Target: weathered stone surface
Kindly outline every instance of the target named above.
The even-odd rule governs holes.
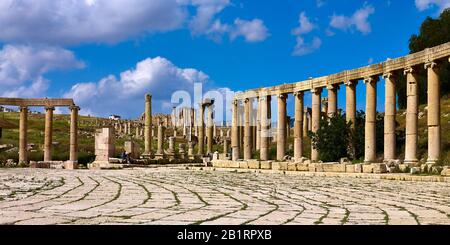
[[[290,171],[297,171],[297,164],[293,162],[288,162],[287,166],[287,170]]]
[[[267,173],[246,169],[218,169],[211,171],[206,167],[189,170],[185,167],[175,168],[162,168],[92,171],[75,170],[19,169],[0,169],[0,224],[166,224],[187,225],[191,224],[214,225],[247,224],[251,225],[348,224],[390,224],[450,224],[450,218],[447,214],[448,207],[444,204],[450,202],[450,198],[447,194],[450,187],[450,178],[439,176],[414,176],[402,174],[387,175],[330,173],[288,172],[284,174]],[[413,180],[438,182],[418,182]]]
[[[365,173],[373,173],[374,171],[374,165],[370,164],[362,164],[362,172]]]
[[[309,169],[308,164],[301,163],[297,163],[297,171],[309,171]]]
[[[249,168],[248,162],[246,161],[240,161],[239,164],[239,168],[241,168],[245,169]]]
[[[374,168],[373,169],[373,173],[377,173],[378,174],[383,173],[387,173],[387,165],[383,163],[375,163],[373,164],[372,164]]]
[[[270,161],[261,161],[260,164],[261,169],[268,170],[268,169],[272,169],[272,162]]]
[[[344,164],[334,163],[330,163],[332,164],[323,164],[321,165],[323,169],[324,172],[345,172],[346,170],[346,168]]]
[[[247,160],[248,166],[248,168],[253,169],[260,169],[260,162],[257,160]]]
[[[357,172],[355,170],[355,165],[353,164],[345,164],[345,172],[349,173],[353,173]]]
[[[410,173],[413,174],[420,174],[420,168],[418,167],[413,167],[410,169]]]
[[[441,172],[441,175],[444,176],[450,176],[450,168],[447,166],[445,166]]]

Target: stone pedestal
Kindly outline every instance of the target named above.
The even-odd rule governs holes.
[[[135,159],[139,158],[139,146],[136,142],[132,141],[128,141],[124,142],[124,150],[130,154],[130,157]]]
[[[114,157],[115,151],[115,135],[114,128],[110,127],[105,128],[97,129],[97,131],[95,134],[95,153],[96,157],[95,162],[104,162],[108,163],[110,158]]]

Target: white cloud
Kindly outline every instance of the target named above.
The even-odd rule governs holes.
[[[444,10],[445,8],[449,8],[450,6],[450,0],[415,0],[415,4],[417,8],[421,11],[423,11],[432,7],[432,6],[436,6],[438,7],[440,12]]]
[[[0,30],[0,40],[7,42],[42,43],[64,45],[92,42],[111,43],[121,41],[144,32],[152,32],[172,30],[181,26],[186,17],[187,13],[178,0],[126,0],[89,0],[84,1],[62,0],[57,1],[51,0],[28,1],[2,0],[0,4]]]
[[[293,55],[297,56],[301,56],[312,53],[313,52],[321,47],[322,41],[320,38],[316,37],[314,37],[311,43],[305,43],[304,39],[302,37],[298,36],[296,40],[296,45],[294,48]]]
[[[74,98],[76,104],[80,105],[84,114],[88,113],[93,115],[106,116],[112,113],[136,117],[143,111],[142,106],[145,93],[153,93],[153,106],[155,111],[165,111],[173,92],[180,90],[186,90],[192,94],[195,82],[206,84],[210,81],[208,75],[198,70],[190,68],[179,68],[167,59],[160,57],[148,58],[142,61],[138,62],[135,68],[122,72],[119,78],[111,74],[97,82],[79,83],[73,86],[69,91],[64,94],[64,97]]]
[[[369,34],[372,30],[371,31],[371,26],[368,20],[369,16],[375,12],[374,6],[366,5],[362,8],[357,10],[352,16],[336,15],[331,16],[330,26],[334,28],[339,29],[345,31],[351,30],[354,28],[365,35]]]
[[[59,48],[44,46],[16,45],[5,45],[0,52],[0,96],[9,97],[26,97],[41,96],[46,92],[50,82],[44,78],[45,74],[52,71],[64,69],[80,68],[84,68],[84,63],[77,60],[71,51]]]
[[[269,35],[267,27],[265,26],[263,21],[259,19],[254,19],[250,21],[244,20],[237,18],[234,22],[234,28],[231,32],[230,35],[231,41],[240,36],[243,36],[247,42],[259,42],[265,40],[268,36]]]
[[[197,7],[196,11],[196,15],[190,20],[189,26],[193,33],[197,35],[210,31],[212,25],[215,21],[214,20],[215,15],[222,11],[226,7],[230,4],[230,0],[192,0],[192,5]]]
[[[306,15],[305,12],[301,12],[299,16],[299,26],[296,28],[292,30],[292,34],[295,35],[300,35],[309,33],[317,27],[316,25],[312,23]]]
[[[319,37],[314,37],[311,43],[305,43],[305,39],[303,36],[311,32],[318,27],[316,24],[312,23],[308,17],[307,17],[305,12],[301,12],[299,15],[299,26],[293,29],[291,32],[292,35],[296,36],[296,44],[293,51],[292,55],[297,56],[302,56],[311,53],[320,48],[322,41]]]

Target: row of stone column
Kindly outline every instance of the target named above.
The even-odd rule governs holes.
[[[27,106],[22,106],[24,107],[20,107],[19,138],[19,162],[24,163],[28,162],[27,135],[28,114],[29,110]],[[78,112],[80,108],[77,106],[70,106],[71,113],[70,126],[70,139],[69,162],[76,164],[78,161]],[[52,154],[53,146],[52,142],[53,130],[53,113],[55,109],[54,107],[45,107],[45,118],[44,141],[44,161],[52,161]]]
[[[436,62],[429,62],[425,64],[428,76],[428,163],[434,163],[439,159],[441,150],[440,127],[440,99],[438,66]],[[404,70],[407,80],[406,142],[404,162],[414,164],[418,162],[417,155],[417,147],[418,131],[417,127],[418,115],[418,104],[417,67],[409,67]],[[396,147],[395,121],[396,109],[396,78],[394,71],[382,74],[386,82],[384,132],[384,160],[389,161],[397,158]],[[250,160],[252,156],[251,115],[253,98],[246,98],[244,102],[244,113],[243,136],[241,131],[240,120],[239,101],[235,100],[233,104],[232,131],[232,160],[238,160],[241,146],[240,141],[243,137],[243,158]],[[365,152],[364,157],[364,162],[374,162],[376,158],[376,123],[377,89],[378,76],[363,78],[366,88]],[[271,114],[271,96],[258,96],[257,132],[257,142],[261,160],[268,160]],[[306,132],[307,124],[304,110],[303,91],[293,92],[295,103],[294,140],[294,159],[299,160],[303,155],[303,137]],[[285,158],[287,133],[289,129],[286,111],[286,100],[289,93],[279,93],[277,97],[278,108],[277,125],[277,161]],[[356,112],[356,87],[358,80],[344,82],[346,89],[346,120],[353,123],[351,128],[355,128]],[[320,126],[321,111],[321,99],[322,87],[311,88],[312,100],[310,130],[316,133]],[[328,94],[326,113],[329,117],[338,112],[337,101],[337,94],[340,84],[331,84],[326,87]],[[311,146],[311,161],[318,161],[319,152]],[[354,155],[354,145],[350,147]]]

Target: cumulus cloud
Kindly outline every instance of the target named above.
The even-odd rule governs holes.
[[[9,97],[24,97],[41,96],[46,92],[50,82],[44,78],[45,74],[52,71],[65,69],[84,68],[84,63],[77,60],[72,52],[68,50],[60,48],[44,46],[16,45],[5,45],[0,51],[0,96]]]
[[[314,37],[311,43],[306,43],[303,36],[311,32],[315,29],[318,28],[316,24],[312,23],[308,17],[307,17],[305,12],[301,12],[299,16],[299,26],[293,29],[291,32],[292,35],[296,36],[296,44],[293,51],[292,55],[298,56],[302,56],[311,53],[320,48],[322,41],[319,37]]]
[[[203,33],[210,32],[211,27],[214,22],[215,15],[222,11],[226,7],[230,4],[230,0],[192,0],[192,5],[197,7],[195,16],[190,20],[189,26],[193,33],[198,35]]]
[[[334,28],[346,31],[355,29],[365,35],[369,34],[372,30],[371,31],[371,26],[368,20],[369,16],[375,12],[375,8],[370,5],[366,5],[357,10],[354,14],[350,16],[340,15],[335,15],[331,16],[330,26]]]
[[[167,111],[167,106],[170,101],[171,96],[175,91],[184,90],[192,94],[194,87],[194,83],[199,83],[208,84],[210,81],[209,76],[203,72],[192,68],[179,68],[168,60],[162,57],[156,57],[146,59],[137,63],[135,68],[122,72],[119,77],[112,75],[107,76],[97,82],[93,82],[79,83],[73,86],[69,91],[64,94],[64,97],[74,98],[76,103],[83,108],[83,114],[89,114],[101,116],[106,116],[110,113],[117,113],[124,115],[136,117],[144,110],[139,105],[143,104],[144,93],[153,93],[153,106],[156,111]]]
[[[450,0],[415,0],[415,4],[417,8],[421,11],[423,11],[432,7],[432,6],[436,6],[439,8],[440,12],[444,10],[445,8],[449,8],[450,6]]]
[[[181,3],[176,0],[154,0],[150,1],[144,0],[87,0],[83,1],[63,0],[56,1],[52,0],[26,1],[3,0],[0,3],[0,30],[0,40],[7,42],[27,42],[65,45],[91,42],[112,43],[121,41],[144,32],[152,32],[172,30],[181,26],[187,14]]]
[[[238,37],[241,36],[248,42],[259,42],[265,40],[268,36],[269,35],[267,27],[265,26],[263,21],[259,19],[254,19],[250,21],[244,20],[237,18],[234,22],[234,29],[231,31],[230,36],[231,40],[233,40]]]
[[[305,43],[305,41],[302,37],[298,36],[296,40],[296,45],[294,48],[293,55],[297,56],[301,56],[312,53],[313,52],[321,47],[322,41],[320,38],[316,37],[314,37],[311,43]]]

